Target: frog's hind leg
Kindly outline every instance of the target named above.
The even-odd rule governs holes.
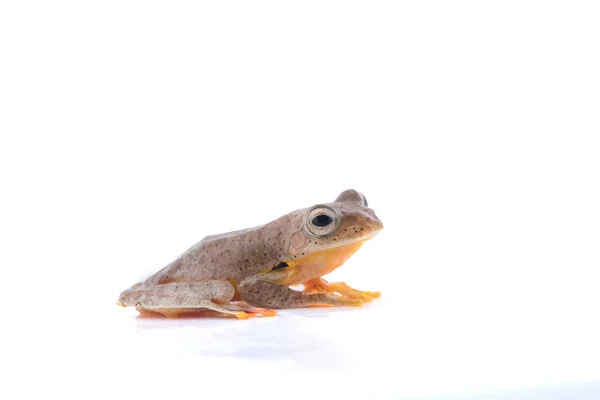
[[[176,317],[191,312],[210,310],[229,315],[233,315],[240,319],[247,319],[249,316],[244,309],[228,304],[235,296],[235,287],[229,282],[225,280],[208,280],[199,282],[174,282],[148,287],[134,287],[125,291],[120,295],[118,304],[124,306],[135,306],[141,313],[148,312],[160,313],[168,317]],[[248,309],[249,313],[261,313],[262,310]]]
[[[344,296],[331,295],[326,293],[307,293],[294,290],[286,286],[264,279],[267,274],[260,278],[252,277],[245,280],[240,284],[240,292],[243,299],[251,304],[257,305],[263,307],[268,307],[284,309],[289,308],[297,308],[315,306],[359,306],[363,304],[363,300],[358,298],[351,298]]]

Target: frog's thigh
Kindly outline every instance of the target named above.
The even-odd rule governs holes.
[[[297,308],[322,305],[341,306],[347,305],[352,306],[360,306],[363,302],[359,299],[349,299],[322,293],[314,294],[305,293],[293,290],[288,287],[267,280],[251,278],[243,281],[240,285],[240,292],[243,299],[249,303],[260,307],[279,308]]]
[[[243,317],[238,310],[232,310],[220,305],[231,301],[235,293],[235,288],[230,282],[222,280],[209,280],[198,282],[175,282],[144,288],[132,288],[122,293],[119,299],[119,303],[124,306],[135,306],[141,310],[157,311],[166,315],[173,315],[193,309],[207,309]]]

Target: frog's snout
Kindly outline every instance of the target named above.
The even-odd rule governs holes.
[[[373,225],[372,231],[375,233],[377,233],[383,229],[383,224],[379,218],[375,218],[373,221]]]
[[[372,232],[377,232],[383,229],[383,227],[384,227],[382,222],[372,209],[368,209],[367,211],[369,226],[370,224],[370,230],[374,231]]]
[[[384,226],[381,220],[377,217],[376,218],[378,229],[378,230],[382,230]]]

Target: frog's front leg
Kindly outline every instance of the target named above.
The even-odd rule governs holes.
[[[320,277],[304,282],[304,293],[324,293],[331,294],[338,293],[342,296],[352,299],[359,299],[365,302],[369,302],[381,296],[380,292],[363,291],[355,289],[343,282],[330,283]]]
[[[290,289],[289,287],[272,281],[266,277],[255,277],[246,278],[241,284],[239,288],[242,298],[247,302],[256,306],[282,309],[289,308],[299,308],[311,306],[321,306],[325,305],[334,306],[360,306],[363,302],[361,299],[330,295],[323,293],[306,293]]]
[[[134,305],[141,313],[149,311],[162,314],[168,317],[175,317],[187,313],[202,310],[210,310],[225,314],[233,315],[240,319],[246,319],[252,314],[274,315],[270,310],[252,309],[245,309],[228,303],[235,297],[235,287],[227,280],[208,280],[197,282],[173,282],[147,287],[136,285],[130,289],[126,290],[120,295],[118,304],[125,307]]]

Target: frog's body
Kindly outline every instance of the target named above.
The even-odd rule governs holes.
[[[379,297],[379,293],[358,291],[342,283],[329,283],[320,278],[341,265],[369,239],[379,232],[383,226],[372,210],[368,208],[365,197],[355,190],[348,190],[339,195],[335,202],[295,211],[262,226],[218,235],[208,236],[185,252],[170,264],[144,281],[123,292],[118,300],[121,306],[135,306],[141,311],[151,311],[174,317],[187,312],[207,309],[244,318],[249,317],[245,311],[273,315],[274,311],[262,309],[244,308],[230,302],[240,300],[255,306],[274,308],[291,308],[318,305],[359,305],[374,298]],[[302,292],[290,289],[294,284],[305,284]]]

